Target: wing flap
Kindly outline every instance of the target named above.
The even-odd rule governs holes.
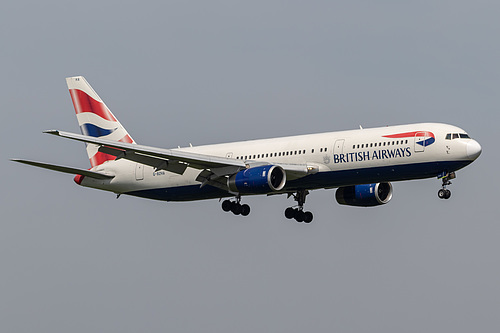
[[[156,171],[160,170],[164,170],[178,174],[182,175],[188,166],[184,163],[178,161],[165,159],[138,153],[131,151],[121,150],[105,146],[101,146],[98,151],[111,155],[116,156],[117,160],[122,158],[139,163],[153,167]]]

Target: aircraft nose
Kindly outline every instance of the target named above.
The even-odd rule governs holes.
[[[481,154],[482,150],[482,149],[480,145],[477,141],[473,140],[471,140],[471,141],[467,143],[467,149],[466,147],[468,157],[474,160]]]

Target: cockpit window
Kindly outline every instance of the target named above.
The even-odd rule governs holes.
[[[468,134],[464,133],[448,133],[445,138],[446,140],[459,139],[459,138],[464,139],[470,139],[470,136]]]

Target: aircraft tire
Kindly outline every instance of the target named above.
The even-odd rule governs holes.
[[[222,203],[222,210],[226,212],[227,212],[231,211],[231,201],[229,200],[224,200]]]
[[[242,208],[240,204],[236,202],[232,202],[231,205],[231,210],[234,215],[240,215],[242,211]]]
[[[294,218],[296,211],[292,207],[288,207],[285,211],[285,216],[287,219],[291,219]]]
[[[248,216],[250,213],[250,206],[246,204],[242,204],[244,205],[241,205],[241,215],[244,216]]]
[[[312,222],[313,218],[313,214],[311,212],[307,211],[306,213],[305,211],[304,217],[304,221],[305,223],[309,223]]]
[[[297,210],[295,216],[295,220],[298,222],[304,222],[305,217],[305,213],[303,211],[299,210]]]

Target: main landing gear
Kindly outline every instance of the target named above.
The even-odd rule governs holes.
[[[248,216],[250,212],[250,206],[246,204],[240,204],[241,198],[240,196],[236,197],[236,201],[226,200],[225,199],[222,203],[222,207],[223,211],[227,212],[231,211],[234,215],[237,215]]]
[[[442,187],[438,192],[438,197],[441,199],[449,199],[451,196],[451,191],[445,187],[452,184],[450,180],[456,178],[456,176],[455,172],[450,172],[452,173],[447,173],[444,177],[440,178],[442,179]]]
[[[288,219],[294,219],[298,222],[302,222],[309,223],[313,220],[313,214],[308,211],[304,212],[303,209],[305,202],[306,197],[310,192],[306,190],[298,190],[297,194],[289,193],[289,197],[293,196],[295,201],[297,201],[298,208],[290,207],[285,210],[285,217]]]

